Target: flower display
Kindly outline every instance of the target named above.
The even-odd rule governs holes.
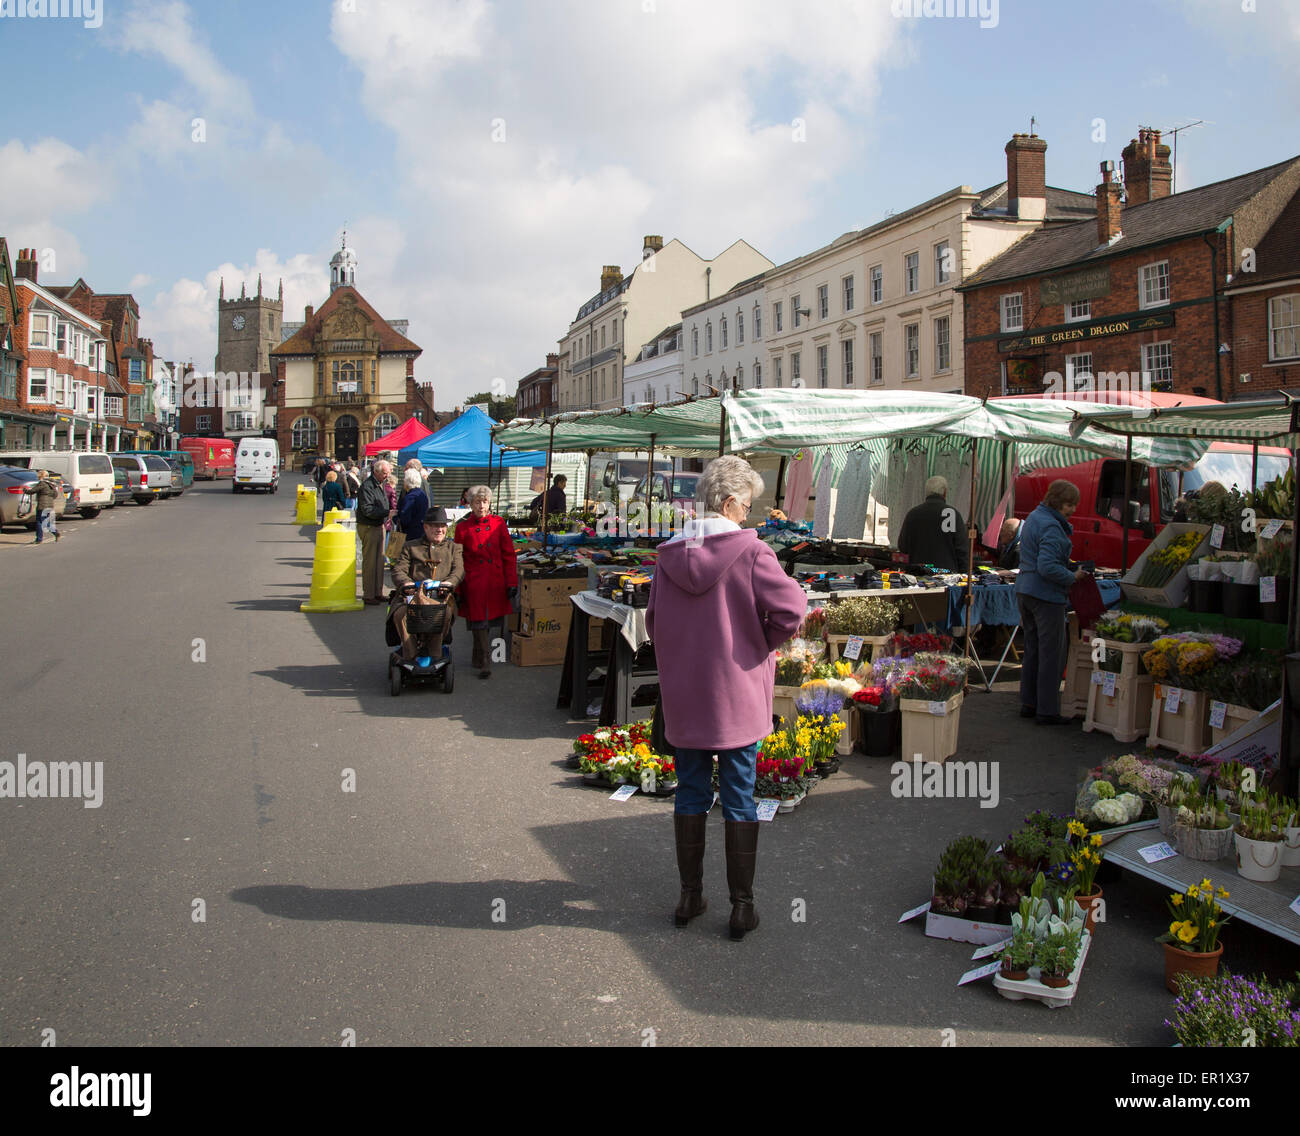
[[[884,685],[863,686],[851,696],[853,703],[861,709],[887,711],[892,708],[893,700],[889,691]]]
[[[1279,986],[1262,977],[1254,979],[1225,973],[1207,978],[1181,977],[1172,1021],[1166,1020],[1164,1024],[1172,1029],[1178,1042],[1185,1047],[1240,1047],[1248,1030],[1255,1046],[1294,1047],[1300,1044],[1300,1009],[1295,1009],[1296,989],[1294,983]]]
[[[1143,653],[1142,661],[1147,671],[1158,680],[1189,689],[1198,689],[1211,680],[1212,668],[1233,658],[1240,652],[1242,645],[1240,640],[1224,635],[1200,632],[1186,632],[1173,635],[1166,635],[1153,641],[1149,650]]]
[[[968,664],[966,660],[954,656],[921,654],[913,657],[912,666],[891,675],[891,686],[898,697],[934,701],[945,701],[964,690]]]
[[[1120,825],[1128,823],[1128,810],[1117,798],[1099,800],[1093,807],[1092,812],[1096,820],[1107,825]]]
[[[899,632],[892,637],[886,648],[889,654],[905,658],[924,653],[937,654],[949,651],[953,645],[952,636],[923,632],[911,634]]]
[[[1103,613],[1097,620],[1093,628],[1100,637],[1121,642],[1138,643],[1152,641],[1168,628],[1169,624],[1166,620],[1153,616],[1122,612],[1117,610],[1110,610]]]
[[[846,697],[842,689],[824,680],[813,680],[802,685],[794,701],[799,714],[814,718],[830,718],[843,708]]]
[[[845,599],[840,599],[827,605],[824,610],[825,631],[830,634],[845,634],[871,637],[889,634],[897,626],[900,612],[899,606],[881,597],[856,597]]]

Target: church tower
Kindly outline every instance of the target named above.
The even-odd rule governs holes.
[[[340,286],[355,287],[355,271],[357,259],[355,253],[346,247],[346,231],[343,232],[341,249],[335,253],[330,262],[331,274],[330,290],[332,294]]]
[[[259,273],[256,296],[249,298],[242,283],[239,298],[227,300],[224,295],[224,279],[220,284],[218,320],[218,348],[213,368],[218,372],[227,371],[258,373],[271,371],[270,351],[281,342],[283,317],[283,285],[281,280],[276,300],[263,295],[262,280]]]

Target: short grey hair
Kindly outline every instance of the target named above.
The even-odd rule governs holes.
[[[731,455],[715,458],[707,465],[697,484],[696,499],[710,513],[721,513],[723,504],[729,496],[743,502],[747,497],[751,502],[764,491],[764,483],[762,478],[744,459]]]
[[[469,486],[468,492],[468,501],[472,504],[475,500],[482,499],[490,501],[492,496],[490,488],[486,485],[481,484]]]
[[[375,462],[372,468],[372,474],[377,480],[381,480],[387,477],[391,472],[391,465],[386,461],[381,459]]]
[[[418,458],[411,458],[406,464],[404,468],[408,470],[422,470],[422,464]]]
[[[420,488],[422,483],[420,473],[417,469],[407,467],[403,480],[404,487],[408,490]]]
[[[936,495],[941,495],[946,497],[949,488],[947,480],[941,476],[933,476],[928,479],[925,484],[924,491],[926,496]]]

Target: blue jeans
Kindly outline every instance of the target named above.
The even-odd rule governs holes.
[[[1021,705],[1035,708],[1038,716],[1056,717],[1060,711],[1060,690],[1067,646],[1066,637],[1067,603],[1054,604],[1028,595],[1018,595],[1024,639],[1020,689]]]
[[[36,535],[36,543],[41,543],[44,534],[56,535],[55,519],[53,508],[38,511]]]
[[[718,751],[719,791],[724,818],[731,821],[757,821],[756,808],[753,800],[756,772],[756,758],[758,742],[743,748]],[[679,815],[699,815],[707,812],[713,803],[712,776],[714,751],[677,748],[675,762],[679,782],[675,797],[675,813]]]

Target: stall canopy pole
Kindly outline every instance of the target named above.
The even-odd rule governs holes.
[[[1254,439],[1252,443],[1252,467],[1251,476],[1250,493],[1254,492],[1257,486],[1259,444],[1258,439]]]
[[[595,450],[588,449],[586,452],[588,465],[587,464],[584,491],[583,508],[585,512],[590,507],[591,501],[591,480],[592,466]]]
[[[973,602],[973,592],[972,588],[974,564],[974,512],[976,505],[977,464],[976,459],[977,439],[971,438],[971,455],[972,465],[970,498],[967,522],[968,565],[965,593],[965,648],[967,657],[979,663],[972,645],[971,625]]]
[[[648,452],[646,498],[644,504],[646,511],[648,535],[655,535],[653,516],[654,488],[654,456],[656,435],[652,432],[649,437],[649,448]]]
[[[721,395],[719,395],[720,407],[721,410],[720,419],[718,445],[718,457],[723,456],[725,445],[727,411]]]
[[[1132,498],[1132,436],[1130,433],[1127,437],[1125,468],[1125,478],[1124,499],[1122,511],[1122,569],[1124,574],[1128,573],[1129,560],[1130,502]]]
[[[542,547],[546,548],[549,515],[549,501],[548,494],[551,478],[551,470],[554,439],[555,425],[553,422],[550,427],[550,436],[547,449],[544,483],[542,494]]]

